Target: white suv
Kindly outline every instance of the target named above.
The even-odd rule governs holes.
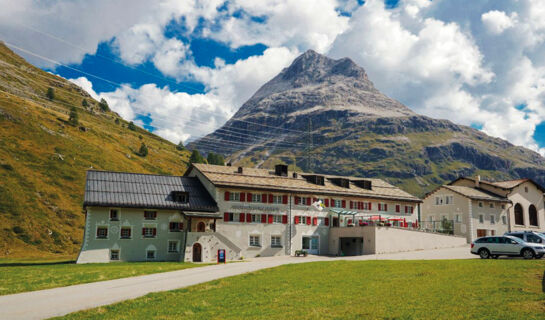
[[[500,255],[513,256],[521,256],[526,259],[538,258],[538,259],[545,255],[545,247],[543,244],[529,243],[525,242],[519,238],[506,235],[507,236],[494,236],[478,238],[471,245],[471,253],[478,255],[483,259],[487,259],[491,257],[495,259]]]
[[[508,232],[503,235],[505,235],[519,238],[526,242],[530,243],[534,243],[541,244],[545,245],[545,235],[544,235],[540,233],[529,231],[520,231],[516,232]]]

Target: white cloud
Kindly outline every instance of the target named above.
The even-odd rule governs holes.
[[[517,18],[517,14],[515,13],[511,14],[509,17],[505,12],[496,10],[492,10],[481,15],[481,19],[487,30],[491,33],[496,35],[500,34],[505,30],[511,28],[515,25]]]

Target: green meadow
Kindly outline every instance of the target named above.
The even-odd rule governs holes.
[[[76,264],[72,261],[61,260],[57,261],[30,260],[0,260],[0,295],[58,287],[134,276],[178,270],[195,267],[203,266],[203,264],[198,264],[174,262],[145,262],[123,263],[85,264]]]
[[[545,260],[440,260],[436,261],[341,261],[308,263],[282,266],[214,281],[173,291],[150,294],[140,298],[67,315],[65,319],[518,319],[545,319]]]

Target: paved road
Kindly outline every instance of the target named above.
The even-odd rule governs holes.
[[[0,296],[0,319],[43,319],[62,315],[81,310],[92,308],[139,297],[151,292],[166,291],[193,285],[213,280],[286,264],[319,261],[352,260],[416,260],[447,259],[465,259],[477,257],[469,254],[469,246],[457,248],[429,250],[422,251],[349,257],[326,257],[322,256],[294,257],[272,257],[252,259],[246,262],[207,266],[176,271],[112,280],[22,293],[4,296]]]

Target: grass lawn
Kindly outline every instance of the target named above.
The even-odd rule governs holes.
[[[320,318],[343,319],[545,319],[545,263],[541,260],[526,261],[518,260],[444,260],[440,261],[342,261],[309,263],[283,266],[219,280],[168,292],[150,294],[140,298],[68,315],[68,319],[312,319]]]
[[[198,264],[174,262],[152,262],[130,263],[76,264],[72,261],[60,260],[56,261],[24,260],[0,260],[0,295],[58,287],[105,280],[162,272],[177,270],[194,267],[203,266],[203,264]]]

